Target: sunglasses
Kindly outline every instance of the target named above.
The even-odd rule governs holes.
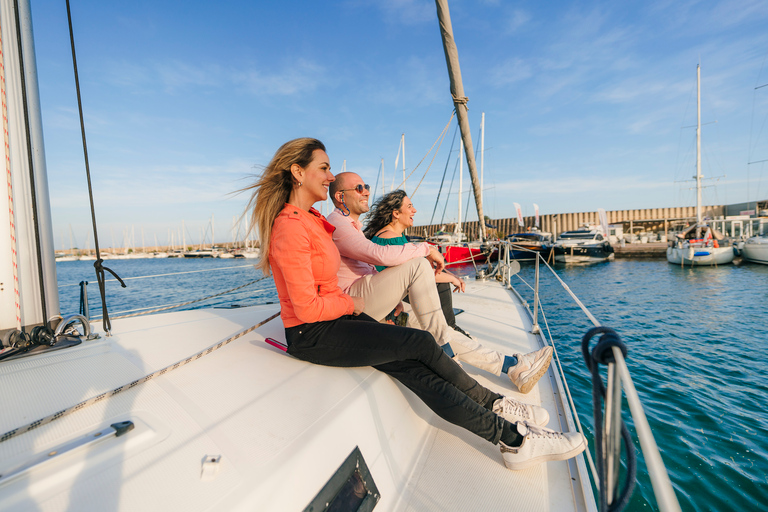
[[[340,190],[340,192],[351,191],[349,190],[354,190],[361,194],[362,194],[364,190],[369,191],[370,191],[370,185],[366,184],[359,184],[355,187],[350,189],[346,189]]]

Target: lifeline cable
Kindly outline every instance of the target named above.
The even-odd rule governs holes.
[[[111,335],[111,323],[109,318],[106,300],[105,277],[104,270],[110,272],[120,283],[123,288],[127,286],[116,273],[107,267],[102,266],[103,261],[100,256],[100,252],[95,211],[90,173],[83,113],[78,74],[73,30],[69,0],[66,1],[74,74],[78,104],[84,155],[93,229],[94,233],[94,242],[97,260],[94,263],[101,298],[103,327],[107,336]]]
[[[278,312],[264,320],[232,336],[197,353],[166,367],[151,373],[130,383],[92,397],[77,404],[18,428],[11,430],[0,436],[0,443],[54,421],[60,418],[113,396],[121,392],[135,387],[151,380],[156,376],[161,376],[213,352],[256,329],[279,316]]]
[[[216,271],[236,269],[250,267],[254,267],[251,264],[245,265],[224,267],[186,271],[140,276],[134,276],[121,279],[124,281],[139,279],[143,279],[187,274],[205,272],[211,272]],[[78,283],[70,284],[59,285],[60,288],[80,286],[79,282]],[[113,282],[118,280],[112,279],[108,279],[104,282]]]
[[[115,316],[114,319],[119,319],[139,316],[180,307],[214,298],[227,294],[245,287],[265,279],[268,277],[267,276],[254,280],[234,288],[217,294],[179,304],[157,308],[146,311],[119,316]]]

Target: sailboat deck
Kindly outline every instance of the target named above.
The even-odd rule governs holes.
[[[575,462],[551,462],[516,473],[505,469],[498,448],[437,417],[407,389],[370,367],[349,369],[323,367],[299,361],[263,342],[266,337],[284,338],[279,317],[223,347],[149,381],[110,396],[112,390],[185,359],[278,312],[275,305],[235,309],[205,309],[114,321],[114,336],[48,354],[0,364],[0,385],[6,392],[0,432],[6,432],[106,392],[106,399],[0,444],[0,475],[76,438],[123,420],[134,421],[135,429],[122,437],[107,439],[43,463],[8,481],[0,481],[0,510],[104,510],[107,503],[110,510],[300,510],[305,508],[357,446],[382,497],[375,510],[585,510]],[[538,339],[529,334],[524,307],[496,282],[470,283],[465,294],[455,295],[461,327],[504,352],[527,352],[537,347]],[[524,400],[548,408],[551,428],[565,428],[565,415],[558,403],[557,382],[550,372]],[[465,366],[482,383],[498,391],[517,396],[508,380]],[[203,465],[206,456],[222,455],[220,464]]]
[[[421,467],[408,486],[411,493],[405,511],[435,510],[494,510],[501,509],[513,511],[548,510],[587,510],[580,489],[571,489],[571,476],[579,481],[575,462],[551,462],[516,472],[508,471],[502,463],[498,448],[436,417],[432,423],[437,426]],[[482,341],[484,345],[507,354],[519,352],[523,353],[540,348],[538,337],[530,334],[531,326],[524,306],[515,301],[510,294],[495,282],[469,282],[466,294],[454,294],[455,307],[465,309],[457,318],[457,324]],[[551,368],[531,392],[525,395],[518,392],[505,376],[498,377],[465,364],[464,369],[484,386],[522,401],[543,406],[550,414],[549,429],[568,430],[566,414],[558,404],[557,383]]]

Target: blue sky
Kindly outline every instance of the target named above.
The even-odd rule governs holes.
[[[169,231],[178,234],[184,221],[188,242],[198,242],[214,217],[216,241],[231,241],[233,219],[241,213],[247,197],[229,194],[245,185],[283,142],[299,136],[314,136],[325,142],[335,173],[345,164],[373,186],[383,157],[386,183],[391,185],[401,134],[405,134],[407,174],[425,156],[451,117],[452,103],[434,3],[428,0],[378,0],[253,2],[150,1],[118,2],[73,0],[72,12],[101,245],[123,245],[132,231],[136,245],[167,242]],[[768,82],[768,3],[761,0],[727,1],[566,2],[451,0],[451,10],[475,145],[479,145],[480,115],[485,112],[485,210],[492,218],[513,217],[512,202],[519,202],[528,216],[537,202],[543,214],[550,213],[694,205],[695,196],[688,181],[695,172],[696,64],[702,63],[703,174],[712,179],[703,193],[705,204],[725,204],[768,198],[767,164],[747,164],[768,158],[768,88],[754,89]],[[68,248],[70,228],[77,246],[85,247],[90,220],[64,0],[39,0],[32,5],[56,246]],[[414,199],[417,224],[429,224],[444,169],[450,182],[458,155],[449,155],[455,120]],[[456,221],[456,183],[444,217],[442,200],[434,222]],[[412,191],[433,158],[431,153],[405,186]]]

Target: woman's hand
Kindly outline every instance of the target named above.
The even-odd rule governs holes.
[[[434,268],[435,272],[435,275],[439,275],[443,271],[445,267],[445,261],[441,253],[434,246],[430,246],[430,251],[426,258]]]
[[[454,287],[453,293],[454,292],[464,292],[465,290],[465,284],[464,280],[454,275],[447,272],[446,273],[450,274],[451,278],[453,278],[449,281]]]
[[[351,296],[352,299],[354,303],[354,308],[353,315],[357,316],[358,315],[363,312],[365,305],[365,303],[363,297],[361,297]]]

